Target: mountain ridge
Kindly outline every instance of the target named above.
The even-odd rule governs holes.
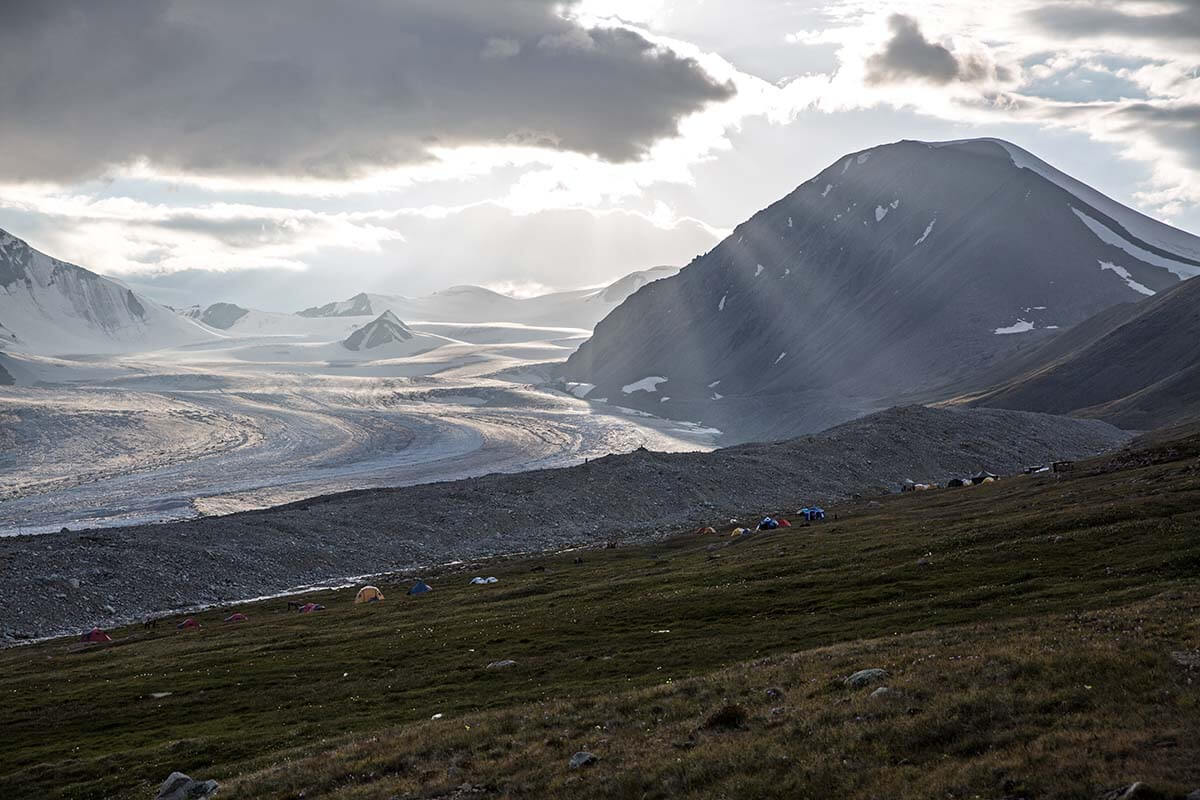
[[[0,347],[34,354],[115,353],[154,349],[220,337],[216,331],[134,292],[119,282],[73,264],[46,255],[10,233],[0,230]]]

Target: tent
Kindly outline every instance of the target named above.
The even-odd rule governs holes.
[[[421,595],[432,591],[432,587],[423,581],[419,581],[408,590],[408,595]]]
[[[715,529],[711,527],[701,527],[696,529],[695,533],[699,535],[713,534],[717,533]]]
[[[229,623],[234,623],[247,621],[248,617],[244,614],[239,612],[235,612],[224,620],[224,622]]]
[[[967,485],[968,481],[961,478],[954,478],[947,482],[947,486],[951,488],[959,488],[963,487]]]
[[[493,584],[498,582],[497,578],[493,576],[484,577],[476,576],[471,579],[469,583],[472,585],[480,585]]]
[[[193,618],[188,618],[176,625],[177,630],[197,629],[202,626]]]
[[[971,483],[975,485],[997,481],[998,476],[992,473],[985,471],[981,471],[970,478]]]
[[[753,532],[747,528],[740,527],[733,530],[731,534],[732,537],[737,537],[749,534]]]
[[[805,507],[799,512],[807,522],[822,521],[825,519],[825,511],[819,507]]]
[[[378,602],[384,600],[384,595],[378,588],[372,585],[366,585],[357,592],[354,602],[356,604]]]
[[[90,643],[96,643],[112,641],[111,637],[104,631],[97,627],[95,627],[90,631],[81,636],[82,641]]]
[[[305,604],[298,609],[300,613],[310,613],[318,611],[325,610],[325,606],[311,602]]]
[[[777,520],[780,527],[791,527],[791,523],[787,519],[781,518]]]
[[[758,530],[774,530],[780,527],[779,523],[774,519],[768,516],[763,518],[759,523],[757,527]]]

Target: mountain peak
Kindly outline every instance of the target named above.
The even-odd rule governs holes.
[[[947,143],[899,142],[844,156],[784,197],[736,227],[730,236],[674,276],[653,282],[631,296],[596,327],[595,335],[568,360],[564,373],[569,380],[596,384],[598,393],[647,410],[705,422],[728,431],[750,417],[768,414],[769,398],[802,397],[825,408],[796,424],[824,426],[864,406],[941,385],[1078,323],[1103,309],[1177,286],[1181,278],[1200,273],[1200,240],[1129,210],[1003,140],[981,139]],[[649,376],[664,378],[656,394],[625,390]],[[739,398],[754,398],[755,405],[735,411]]]
[[[354,351],[373,349],[390,343],[407,341],[412,339],[414,335],[410,329],[397,317],[390,310],[386,310],[373,321],[355,331],[342,343],[345,348]]]

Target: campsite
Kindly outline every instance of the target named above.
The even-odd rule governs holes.
[[[898,785],[924,796],[1076,798],[1142,781],[1171,798],[1200,787],[1200,741],[1193,735],[1200,694],[1200,597],[1193,579],[1200,560],[1200,437],[1163,446],[1145,442],[1123,453],[1079,463],[1070,473],[1019,476],[965,490],[902,494],[838,503],[827,522],[728,538],[729,519],[761,519],[762,509],[731,509],[711,521],[717,536],[686,529],[660,542],[486,560],[370,582],[387,600],[355,604],[360,585],[238,606],[248,619],[227,625],[223,608],[191,615],[198,629],[131,626],[110,631],[114,641],[95,644],[63,639],[0,651],[0,724],[11,740],[0,797],[143,798],[174,770],[221,783],[221,796],[262,798],[461,797],[673,797],[688,793],[746,795],[821,787],[827,796],[890,796]],[[860,690],[843,685],[846,676],[872,668],[887,674]],[[288,611],[288,600],[324,605],[320,614]],[[567,762],[579,751],[595,756],[594,765],[573,769]],[[473,585],[479,576],[497,577],[496,585]]]

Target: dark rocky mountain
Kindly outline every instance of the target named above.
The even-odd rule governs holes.
[[[235,304],[224,302],[218,302],[205,308],[193,307],[181,312],[187,317],[199,320],[208,326],[222,330],[227,330],[248,314],[249,310]]]
[[[905,141],[847,156],[735,229],[729,237],[676,275],[643,287],[605,318],[564,368],[566,380],[596,385],[589,395],[675,417],[701,420],[722,428],[734,440],[774,438],[821,428],[887,404],[888,399],[980,374],[1019,349],[1034,345],[1111,307],[1176,286],[1182,278],[1200,274],[1200,239],[1129,210],[1011,145],[994,139],[936,144]]]
[[[342,343],[344,347],[352,351],[369,350],[385,345],[398,342],[404,342],[414,339],[414,334],[402,321],[389,311],[384,311],[381,315],[370,323],[355,331]]]
[[[966,393],[958,398],[974,405],[1096,417],[1130,430],[1146,430],[1200,418],[1200,279],[1190,279],[1169,290],[1135,304],[1125,304],[1109,309],[1042,345],[1009,359],[983,378],[995,382],[983,391]]]

